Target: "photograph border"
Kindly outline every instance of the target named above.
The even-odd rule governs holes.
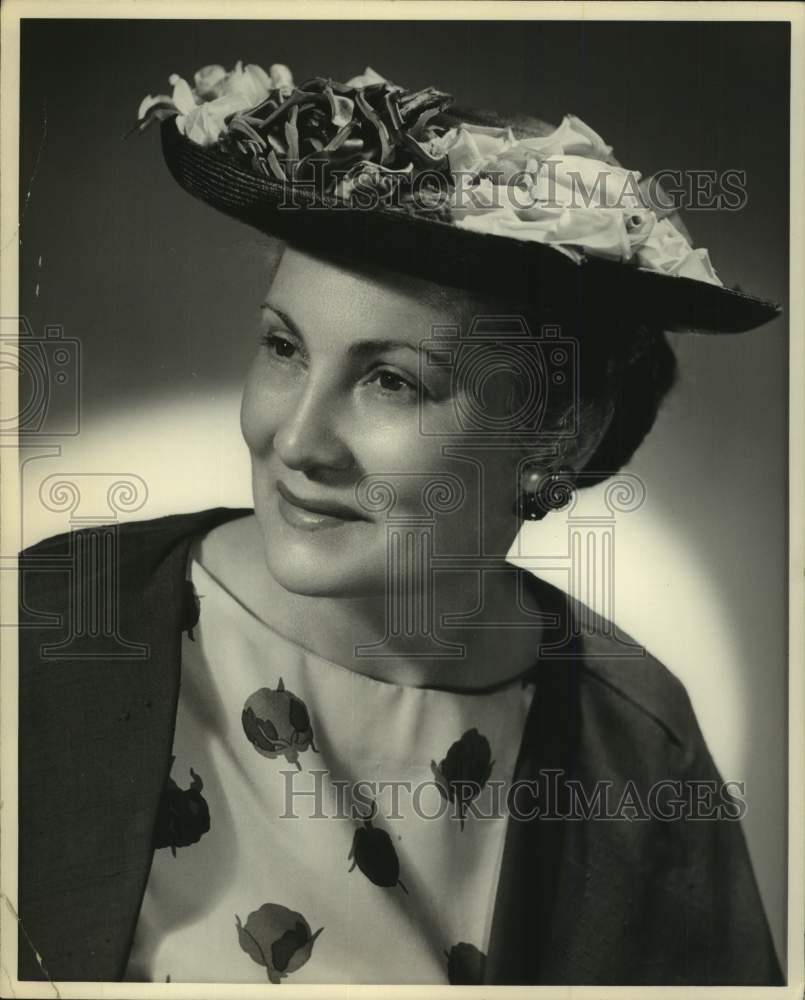
[[[195,0],[83,0],[6,0],[0,11],[2,113],[0,117],[1,192],[0,217],[0,318],[19,316],[19,128],[20,20],[24,18],[183,19],[386,20],[514,20],[787,21],[791,24],[790,205],[789,411],[788,774],[787,986],[783,987],[679,987],[675,995],[714,997],[802,997],[805,980],[803,937],[805,930],[805,767],[802,755],[805,701],[805,456],[802,430],[805,425],[805,319],[802,275],[805,271],[803,202],[805,179],[805,14],[800,3],[763,4],[632,2],[565,3],[499,2],[420,2],[413,0],[372,0],[368,2],[274,2],[263,0],[212,3]],[[17,751],[18,697],[16,628],[0,628],[0,896],[1,995],[18,997],[209,998],[228,1000],[264,996],[266,984],[23,982],[17,981]],[[668,986],[498,986],[490,987],[428,986],[302,985],[285,982],[282,995],[297,997],[512,997],[646,998],[671,996]],[[15,444],[0,440],[0,620],[17,620],[16,536],[11,527],[20,523],[20,478]],[[3,369],[0,373],[0,419],[12,422],[17,412],[16,372]]]

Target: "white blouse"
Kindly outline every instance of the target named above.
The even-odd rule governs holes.
[[[505,785],[511,782],[534,687],[517,679],[494,690],[451,692],[378,681],[315,655],[259,621],[193,559],[189,572],[200,606],[199,622],[182,640],[182,678],[170,778],[160,808],[153,862],[125,977],[127,981],[348,983],[352,984],[480,982],[487,949],[505,833]],[[471,799],[463,808],[451,778],[476,782],[465,790]]]

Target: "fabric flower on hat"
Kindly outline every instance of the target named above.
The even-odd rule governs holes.
[[[708,251],[703,248],[694,249],[680,231],[666,218],[657,222],[649,236],[636,251],[639,265],[653,270],[690,278],[718,285],[722,284],[709,259]]]
[[[516,220],[516,210],[519,204],[525,205],[534,203],[529,192],[524,186],[519,188],[519,197],[508,185],[496,185],[489,177],[483,177],[475,184],[468,175],[462,174],[457,179],[456,187],[451,194],[449,201],[452,219],[456,221],[468,215],[485,215],[489,213],[500,213],[501,217],[506,217]]]
[[[175,111],[177,129],[201,147],[214,145],[227,131],[227,118],[237,113],[256,107],[276,89],[283,89],[288,96],[293,88],[293,80],[287,67],[280,64],[273,65],[268,74],[260,66],[238,62],[229,73],[220,65],[205,66],[194,74],[194,87],[176,73],[169,78],[174,91],[171,96],[162,95],[144,98],[138,112],[138,121],[146,125],[153,113],[158,118]]]
[[[459,175],[451,201],[453,223],[475,231],[548,244],[580,261],[583,253],[608,259],[628,261],[636,254],[639,266],[721,285],[705,249],[695,249],[667,219],[658,222],[654,213],[645,209],[641,193],[641,174],[604,161],[613,151],[596,132],[575,116],[568,115],[552,134],[514,141],[509,130],[462,126],[447,153],[453,173]],[[472,184],[472,175],[483,171],[487,176]],[[485,134],[486,144],[482,146],[475,133]],[[519,186],[520,197],[513,197]]]
[[[447,133],[443,139],[452,174],[474,175],[489,166],[494,165],[498,157],[504,154],[516,144],[511,129],[480,126],[471,124],[463,124],[459,128]]]
[[[555,155],[579,155],[601,160],[610,157],[613,151],[595,131],[574,115],[566,115],[559,126],[547,136],[531,137],[520,139],[517,143],[514,151],[542,159]]]
[[[393,84],[377,72],[371,67],[367,66],[362,74],[356,75],[346,82],[346,87],[359,88],[364,88],[369,86],[386,83],[394,87],[398,86]]]
[[[527,208],[513,208],[508,206],[490,211],[467,214],[456,221],[457,225],[480,232],[551,245],[558,249],[567,250],[574,259],[579,259],[573,249],[578,248],[594,255],[614,260],[628,259],[632,253],[623,213],[620,209],[548,207],[537,203]]]
[[[611,165],[599,160],[591,159],[576,155],[564,155],[551,157],[536,164],[534,179],[534,197],[549,203],[583,208],[624,207],[636,207],[641,204],[639,184],[641,176],[638,172]]]
[[[645,196],[641,174],[614,163],[612,147],[593,129],[575,115],[566,115],[557,129],[533,119],[534,135],[522,134],[522,128],[479,125],[449,113],[453,97],[431,86],[412,92],[390,82],[371,67],[341,84],[327,77],[313,77],[296,88],[289,67],[274,63],[267,74],[260,66],[237,63],[229,73],[220,65],[205,66],[193,76],[193,86],[179,76],[171,76],[172,96],[149,97],[141,104],[137,128],[142,130],[153,120],[175,115],[177,130],[198,146],[211,146],[273,183],[314,185],[323,197],[363,211],[398,211],[478,232],[547,245],[580,263],[588,256],[626,262],[644,269],[721,285],[705,249],[698,249],[667,219],[659,220]]]
[[[624,214],[624,222],[630,247],[634,250],[646,243],[657,223],[657,217],[653,211],[643,208],[636,208]]]
[[[216,65],[205,67],[194,75],[195,95],[205,101],[211,101],[226,96],[234,99],[244,109],[257,105],[270,93],[274,86],[272,79],[261,67],[253,64],[244,66],[239,60],[234,69],[227,73],[222,66]]]
[[[505,147],[496,152],[496,159],[489,164],[489,169],[506,181],[514,174],[521,171],[536,172],[544,161],[551,161],[557,164],[565,164],[568,170],[581,170],[589,174],[593,164],[598,172],[603,167],[619,172],[624,170],[607,162],[612,153],[612,147],[606,144],[596,132],[575,116],[566,115],[558,128],[545,136],[522,137],[507,143]]]
[[[226,119],[237,112],[244,111],[257,105],[269,95],[274,88],[272,78],[259,66],[248,64],[245,68],[239,60],[234,69],[227,73],[218,65],[205,67],[197,72],[194,77],[195,89],[191,89],[185,80],[177,76],[171,78],[174,88],[173,99],[179,112],[176,123],[180,131],[199,145],[213,145],[226,132]]]
[[[276,63],[270,66],[269,73],[270,79],[279,96],[285,98],[289,97],[294,88],[294,81],[290,69],[283,64]]]

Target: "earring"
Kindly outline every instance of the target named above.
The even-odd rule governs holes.
[[[569,503],[573,494],[572,473],[568,470],[561,470],[546,475],[535,472],[529,473],[525,485],[518,498],[515,511],[521,520],[535,521],[543,519],[550,511],[562,509]]]

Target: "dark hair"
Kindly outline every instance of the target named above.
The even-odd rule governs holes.
[[[608,428],[592,455],[585,464],[578,486],[585,487],[600,483],[619,471],[628,463],[655,423],[661,404],[676,381],[678,373],[677,361],[664,331],[639,325],[627,338],[626,349],[614,362],[609,387],[611,394],[611,416]],[[593,384],[587,388],[595,394],[597,387]],[[583,401],[586,389],[582,384],[581,395]],[[582,407],[582,421],[586,410]]]
[[[618,472],[628,463],[655,423],[661,404],[677,380],[677,362],[664,330],[627,313],[590,302],[576,303],[574,309],[538,311],[525,307],[523,315],[532,333],[549,324],[561,330],[561,337],[574,340],[577,365],[577,391],[573,406],[575,413],[569,414],[564,395],[552,400],[550,394],[541,426],[554,433],[573,419],[577,433],[566,438],[557,455],[549,463],[552,472],[575,467],[581,473],[576,484],[580,488],[596,485]],[[588,456],[579,469],[579,456]]]

